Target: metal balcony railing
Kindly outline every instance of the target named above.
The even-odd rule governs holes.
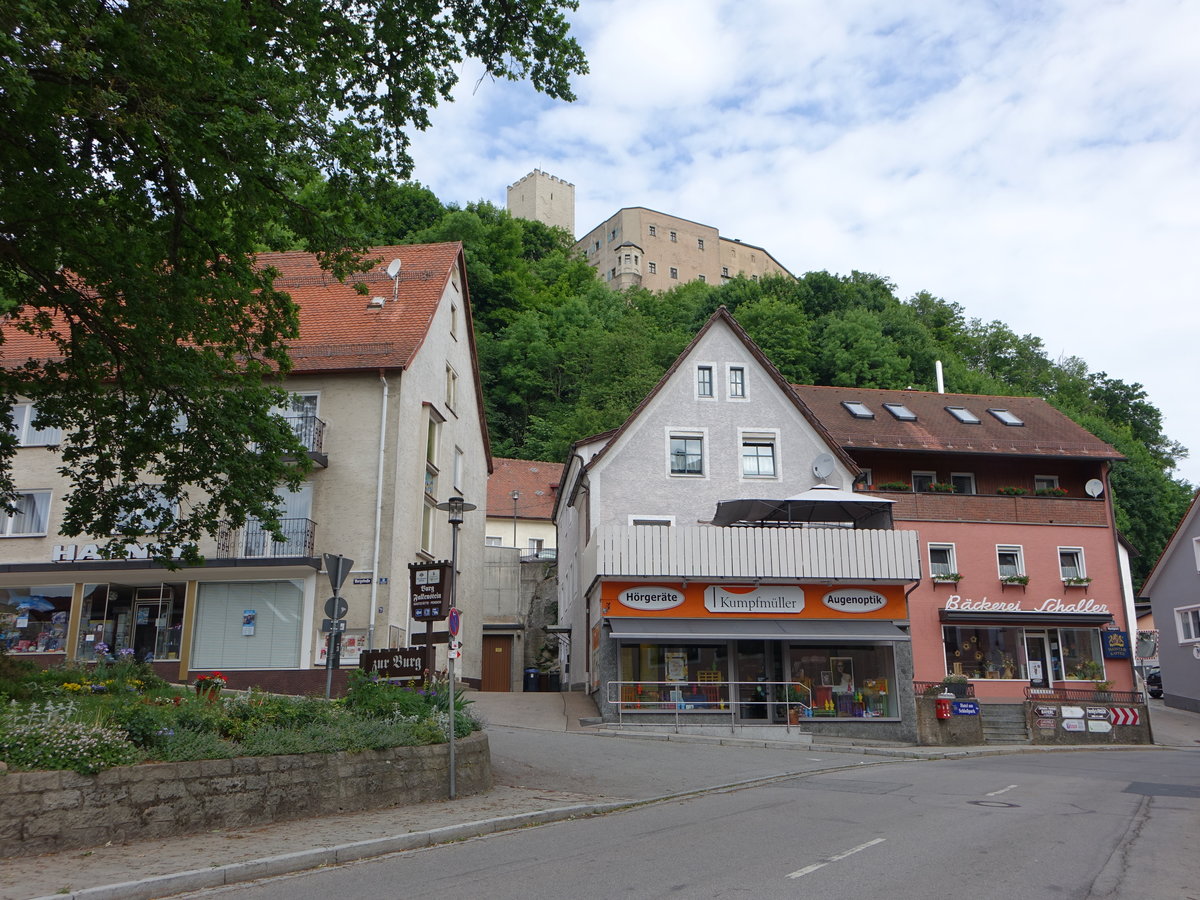
[[[280,520],[280,531],[285,536],[285,541],[276,541],[260,522],[252,520],[240,529],[222,528],[217,536],[218,558],[277,558],[310,557],[314,555],[316,523],[306,518],[287,518]]]
[[[313,453],[323,454],[323,440],[326,424],[314,415],[289,415],[284,417],[305,449]]]

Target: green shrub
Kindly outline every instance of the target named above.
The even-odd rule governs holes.
[[[208,759],[229,758],[238,755],[235,745],[223,739],[215,733],[168,727],[156,735],[150,757],[156,761],[169,762],[181,762]]]

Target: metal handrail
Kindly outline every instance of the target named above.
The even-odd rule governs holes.
[[[784,710],[784,726],[789,730],[793,726],[791,709],[797,710],[797,719],[811,716],[812,706],[811,691],[806,685],[792,682],[742,681],[611,681],[607,683],[606,701],[618,710],[618,724],[623,725],[626,713],[632,709],[647,712],[673,712],[676,730],[680,724],[680,713],[685,719],[698,713],[728,712],[730,728],[735,727],[738,710],[757,706],[765,707],[763,721],[754,724],[770,725],[770,706],[782,706]],[[761,699],[743,699],[740,692],[743,687],[750,688],[753,695],[761,694]],[[699,688],[716,689],[716,699]],[[628,692],[632,692],[633,697],[627,700]]]
[[[1100,703],[1110,702],[1127,703],[1138,703],[1145,702],[1142,693],[1137,691],[1119,691],[1053,687],[1049,688],[1040,688],[1028,686],[1024,688],[1024,696],[1030,700],[1051,700],[1088,701]]]

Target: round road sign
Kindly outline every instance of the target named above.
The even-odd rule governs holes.
[[[448,617],[448,630],[451,637],[455,637],[459,634],[460,626],[460,611],[456,608],[451,608]]]
[[[348,610],[348,605],[345,598],[338,596],[327,598],[324,608],[325,614],[332,619],[339,619],[344,618]]]

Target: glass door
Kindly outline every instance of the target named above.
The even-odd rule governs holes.
[[[1028,667],[1028,674],[1031,687],[1049,688],[1051,676],[1050,656],[1045,632],[1027,632],[1025,634],[1025,642]]]
[[[765,641],[736,641],[736,647],[734,679],[737,683],[735,692],[738,702],[738,721],[765,723],[769,721],[783,721],[785,713],[782,707],[775,709],[775,687],[772,682],[782,681],[781,656],[778,652],[779,645]]]

